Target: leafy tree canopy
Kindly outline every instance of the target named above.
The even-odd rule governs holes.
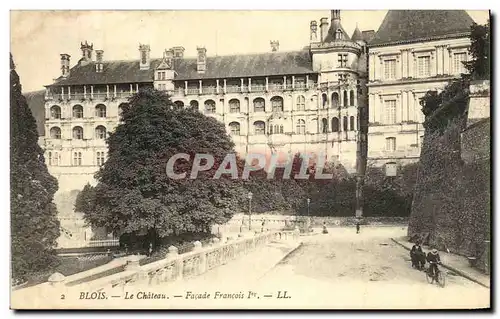
[[[95,188],[89,187],[79,195],[75,210],[84,212],[86,220],[94,226],[103,227],[120,234],[136,234],[148,232],[156,237],[161,237],[204,230],[216,223],[223,223],[230,219],[238,202],[244,195],[240,180],[231,180],[228,175],[223,175],[221,179],[212,178],[225,156],[233,151],[234,146],[223,125],[215,119],[191,110],[174,110],[171,100],[162,92],[149,89],[141,91],[130,98],[128,107],[123,108],[122,122],[107,139],[109,154],[107,161],[96,174],[98,183]],[[215,164],[210,170],[199,173],[197,179],[189,179],[195,153],[210,154],[215,157]],[[174,169],[176,173],[185,172],[188,177],[183,179],[171,179],[166,172],[167,162],[174,154],[185,153],[191,155],[190,160],[177,160]]]

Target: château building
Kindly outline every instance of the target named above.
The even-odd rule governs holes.
[[[470,28],[473,23],[472,18],[464,10],[392,10],[388,12],[374,38],[369,44],[369,81],[367,85],[369,98],[368,162],[374,165],[385,165],[392,175],[398,166],[418,161],[424,134],[424,116],[421,110],[420,101],[428,90],[440,91],[452,80],[466,72],[463,62],[468,60],[468,49],[470,45]]]
[[[271,41],[271,50],[267,53],[220,56],[210,56],[205,48],[199,47],[195,58],[184,56],[184,47],[175,47],[165,50],[161,59],[152,59],[150,45],[139,45],[138,60],[122,61],[106,61],[103,50],[94,50],[93,45],[86,42],[81,44],[82,57],[72,68],[69,54],[61,54],[61,76],[52,84],[47,86],[46,95],[45,147],[47,164],[51,173],[58,178],[61,189],[80,189],[88,182],[92,182],[93,175],[106,159],[105,139],[108,132],[113,131],[120,121],[120,110],[130,96],[143,88],[152,87],[169,93],[177,108],[193,108],[224,123],[236,146],[236,151],[243,155],[250,152],[267,154],[324,153],[329,160],[342,164],[350,171],[355,170],[359,120],[358,109],[366,106],[367,54],[366,44],[374,32],[361,32],[357,27],[352,36],[348,35],[342,26],[339,10],[331,10],[331,19],[321,18],[319,26],[315,20],[310,23],[310,44],[301,51],[280,52],[279,41]]]
[[[423,10],[389,11],[377,32],[355,30],[352,35],[347,34],[341,24],[340,10],[331,10],[331,17],[309,22],[310,42],[300,51],[280,52],[279,41],[270,41],[270,53],[213,56],[203,47],[197,47],[197,57],[186,57],[182,46],[158,50],[163,58],[152,58],[152,48],[145,44],[139,46],[136,60],[118,61],[105,60],[104,50],[94,50],[93,44],[81,43],[82,56],[73,67],[70,55],[61,53],[61,75],[51,84],[46,86],[45,101],[44,143],[46,162],[50,172],[58,179],[61,192],[79,191],[87,182],[94,183],[93,175],[107,158],[105,138],[120,122],[120,110],[131,95],[146,87],[167,91],[178,108],[193,108],[222,122],[235,143],[237,152],[243,155],[250,152],[270,154],[323,153],[331,161],[342,164],[350,172],[355,172],[357,153],[367,156],[369,165],[385,166],[392,172],[399,165],[418,160],[423,133],[423,116],[418,102],[429,89],[443,89],[447,82],[464,72],[462,62],[468,59],[469,33],[472,20],[465,11],[427,11]]]

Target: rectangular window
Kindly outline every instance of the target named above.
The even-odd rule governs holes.
[[[467,72],[464,65],[463,62],[467,61],[467,54],[466,52],[463,52],[459,53],[454,53],[453,58],[453,71],[455,74],[459,74]]]
[[[73,165],[76,166],[81,166],[82,164],[82,153],[80,152],[74,152],[73,157]]]
[[[104,164],[105,160],[105,152],[99,152],[98,150],[97,155],[97,164],[98,166],[102,166]]]
[[[396,77],[396,59],[392,59],[388,60],[385,60],[384,63],[384,75],[385,79],[395,79]]]
[[[346,68],[347,66],[348,59],[348,55],[346,54],[338,54],[338,64],[340,68]]]
[[[386,151],[395,151],[396,149],[396,138],[394,137],[388,137],[390,138],[386,138]]]
[[[417,67],[418,71],[418,76],[421,77],[429,77],[430,75],[430,56],[420,56],[422,57],[418,57]]]
[[[395,124],[396,122],[396,100],[386,100],[385,103],[385,124]]]

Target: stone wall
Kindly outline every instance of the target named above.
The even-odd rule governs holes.
[[[426,243],[434,245],[443,250],[447,249],[451,252],[479,259],[478,268],[485,270],[489,253],[489,246],[485,244],[489,240],[490,232],[490,182],[490,118],[475,121],[471,126],[466,114],[462,117],[453,119],[442,133],[426,131],[420,161],[418,175],[409,223],[408,232],[411,241],[421,238]],[[477,114],[473,109],[476,105],[475,97],[471,95],[469,103],[469,110],[471,114]]]

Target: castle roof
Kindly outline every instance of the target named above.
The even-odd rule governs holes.
[[[336,37],[335,36],[337,30],[341,30],[342,34],[342,39],[345,40],[350,40],[350,38],[346,31],[344,29],[341,23],[340,19],[333,19],[326,37],[325,38],[324,42],[326,43],[335,41]]]
[[[177,74],[174,80],[188,80],[234,78],[281,75],[294,75],[316,73],[312,68],[312,62],[309,50],[300,51],[234,55],[206,57],[206,70],[204,74],[197,73],[197,58],[189,58],[174,59],[174,69]],[[117,61],[103,61],[103,72],[95,72],[95,62],[84,65],[78,64],[71,69],[70,74],[67,78],[59,78],[52,86],[75,85],[90,85],[120,83],[139,83],[152,82],[155,68],[160,65],[162,59],[152,59],[150,70],[139,70],[139,60]]]
[[[359,28],[358,27],[357,25],[356,27],[351,38],[353,42],[354,41],[364,40],[363,36]]]
[[[374,38],[370,43],[370,46],[380,46],[394,44],[417,42],[434,39],[461,36],[468,34],[470,31],[470,27],[474,22],[465,10],[390,10],[386,15]]]

